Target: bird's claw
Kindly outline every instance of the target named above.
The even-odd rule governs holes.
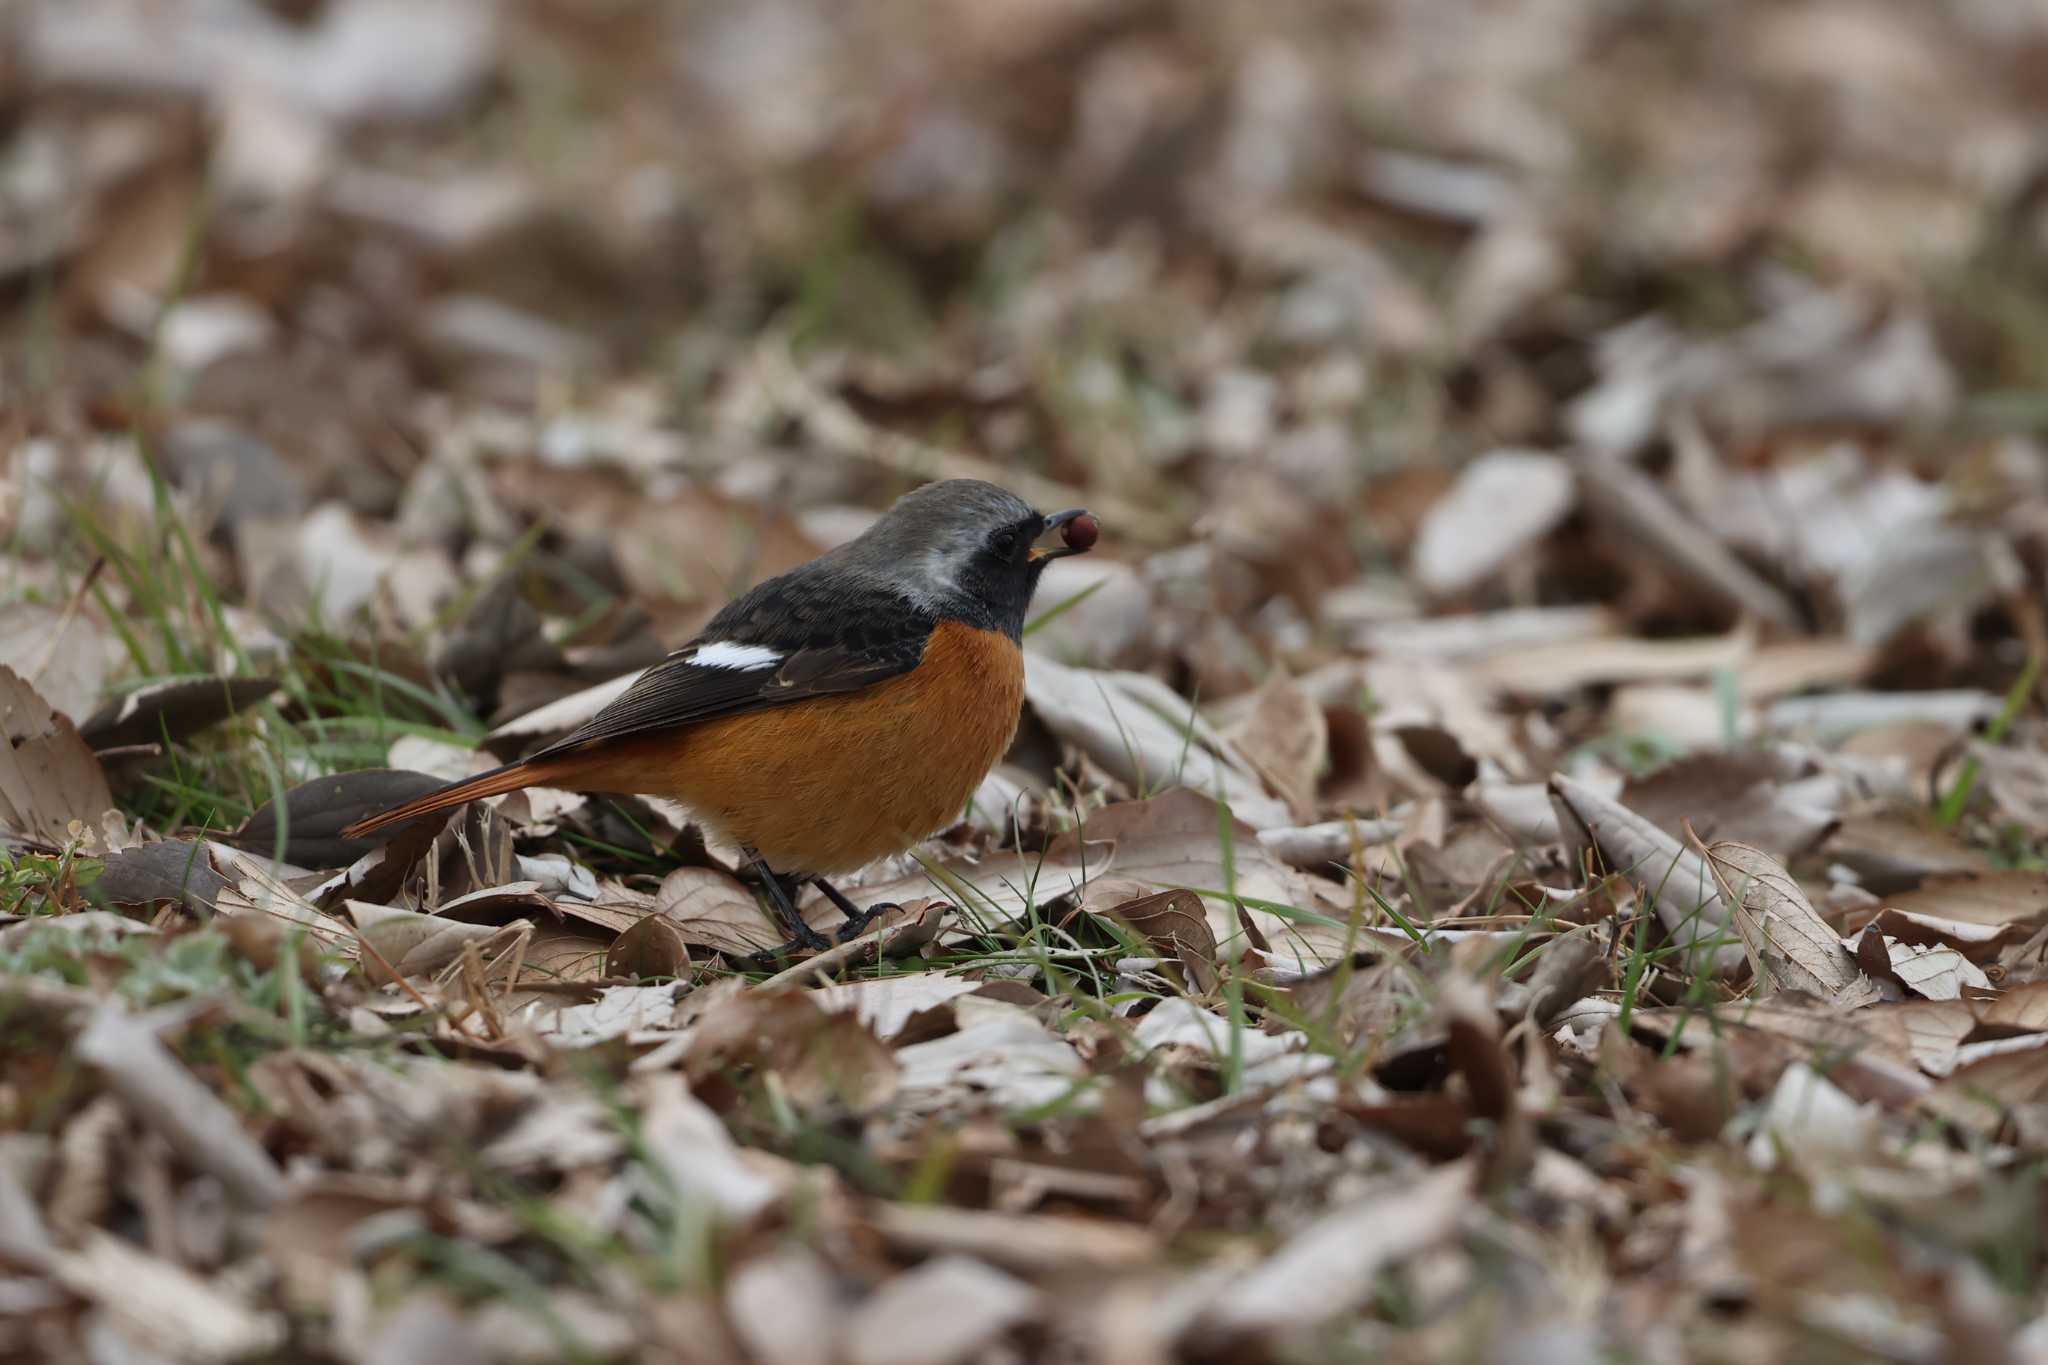
[[[888,912],[901,908],[896,903],[881,902],[847,915],[844,922],[836,932],[837,941],[841,943],[849,942],[864,932],[868,925]]]

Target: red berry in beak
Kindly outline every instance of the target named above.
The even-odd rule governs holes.
[[[1099,522],[1093,515],[1084,512],[1067,522],[1062,528],[1062,538],[1065,545],[1074,552],[1085,552],[1094,546],[1099,536]]]

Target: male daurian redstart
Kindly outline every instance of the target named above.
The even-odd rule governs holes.
[[[695,639],[654,666],[581,728],[522,760],[461,781],[354,824],[343,833],[351,838],[469,801],[534,785],[671,798],[747,854],[797,946],[824,947],[826,942],[803,922],[778,874],[812,879],[846,916],[845,939],[881,909],[860,912],[824,878],[903,850],[955,819],[1009,745],[1020,718],[1025,674],[1020,642],[1027,608],[1046,563],[1093,547],[1100,527],[1084,509],[1042,515],[1008,491],[978,480],[932,483],[903,497],[860,537],[748,591],[721,610]],[[1057,529],[1062,544],[1042,548],[1035,543]]]

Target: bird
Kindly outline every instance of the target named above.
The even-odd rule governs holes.
[[[1008,749],[1020,721],[1025,685],[1021,643],[1027,610],[1047,564],[1094,547],[1100,523],[1083,507],[1046,514],[994,483],[960,478],[928,483],[902,496],[859,536],[738,596],[714,615],[697,636],[653,666],[577,730],[526,757],[427,793],[350,825],[343,837],[358,838],[481,798],[538,785],[595,793],[653,795],[679,802],[704,826],[741,850],[791,938],[764,958],[830,945],[798,915],[790,888],[811,880],[845,917],[837,937],[846,942],[889,905],[859,909],[828,880],[907,849],[959,817],[977,787]]]

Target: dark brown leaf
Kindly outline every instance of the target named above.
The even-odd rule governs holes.
[[[280,686],[276,679],[257,677],[225,677],[209,679],[183,680],[147,685],[98,710],[79,730],[94,749],[107,749],[169,740],[176,743],[274,694]]]

